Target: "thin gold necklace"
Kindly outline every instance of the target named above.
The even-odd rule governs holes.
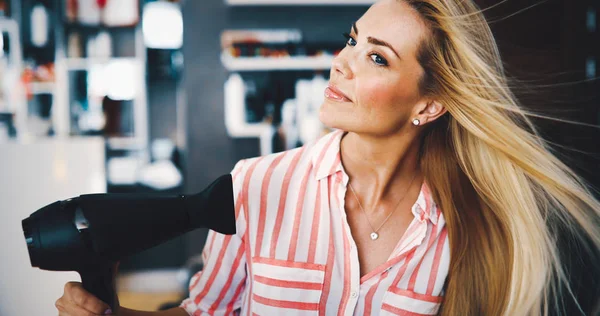
[[[373,241],[377,240],[379,238],[379,234],[378,232],[388,220],[398,207],[400,203],[406,196],[417,174],[416,171],[408,186],[405,193],[404,194],[398,201],[395,207],[394,208],[381,224],[377,229],[374,229],[368,217],[366,212],[362,206],[351,184],[352,183],[348,183],[353,195],[356,200],[366,219],[368,223],[372,230],[372,232],[370,236]]]

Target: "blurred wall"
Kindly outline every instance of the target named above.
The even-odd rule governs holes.
[[[600,190],[600,171],[597,167],[600,156],[600,131],[597,127],[600,123],[600,66],[600,31],[596,17],[593,23],[589,19],[591,12],[599,13],[600,2],[592,0],[573,1],[567,0],[524,0],[522,1],[508,1],[486,11],[486,15],[496,38],[508,75],[513,78],[513,90],[524,106],[537,112],[578,123],[595,125],[596,128],[567,124],[549,120],[534,120],[546,139],[569,148],[555,147],[562,160]],[[483,8],[491,7],[501,1],[495,0],[475,0]]]

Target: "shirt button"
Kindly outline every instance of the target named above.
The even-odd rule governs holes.
[[[357,292],[353,291],[352,293],[351,291],[351,296],[352,298],[356,298],[358,296]]]

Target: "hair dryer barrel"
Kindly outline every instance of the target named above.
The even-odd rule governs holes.
[[[88,232],[95,253],[106,259],[116,260],[152,247],[197,228],[205,227],[227,235],[236,233],[232,182],[231,175],[227,174],[217,179],[203,191],[194,195],[175,195],[167,196],[140,194],[100,194],[82,195],[77,198],[80,209],[89,224]]]

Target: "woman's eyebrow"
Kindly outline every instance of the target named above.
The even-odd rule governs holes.
[[[383,46],[387,47],[392,50],[392,51],[398,58],[402,60],[402,59],[399,55],[393,48],[390,44],[382,40],[372,37],[368,37],[368,42],[375,45]],[[354,33],[357,35],[359,34],[358,29],[355,22],[352,23],[352,28],[354,29]]]
[[[402,59],[399,55],[392,47],[390,44],[382,40],[372,37],[368,37],[368,42],[375,45],[383,46],[387,47],[391,50],[392,50],[395,55],[400,59]]]

